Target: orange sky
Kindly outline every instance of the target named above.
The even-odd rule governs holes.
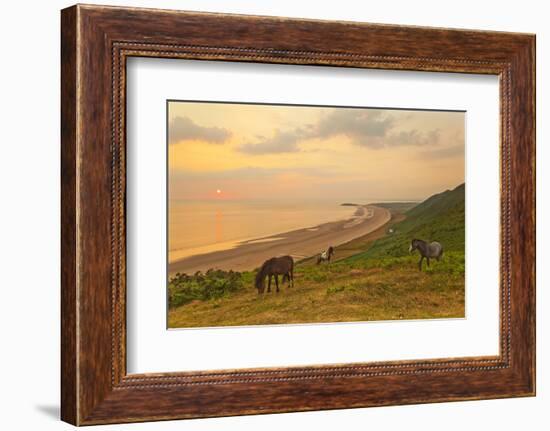
[[[419,200],[464,182],[464,144],[465,112],[447,112],[261,105],[183,102],[169,102],[169,199],[302,199],[358,200],[380,199]]]

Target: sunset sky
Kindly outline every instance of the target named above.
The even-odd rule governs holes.
[[[169,130],[169,199],[226,199],[230,200],[251,199],[322,199],[355,201],[373,199],[419,200],[464,182],[465,112],[410,111],[355,108],[311,107],[183,102],[170,102],[168,110]]]

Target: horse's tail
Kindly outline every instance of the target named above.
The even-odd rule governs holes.
[[[294,281],[293,282],[294,277],[293,276],[294,265],[294,261],[291,256],[290,259],[290,267],[288,272],[283,275],[282,281],[284,284],[285,280],[289,283],[289,286],[293,285]]]

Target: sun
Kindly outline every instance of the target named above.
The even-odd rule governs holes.
[[[221,194],[221,190],[219,189],[217,189],[216,192],[219,196]]]

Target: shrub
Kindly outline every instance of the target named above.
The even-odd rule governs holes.
[[[169,299],[169,307],[172,308],[186,304],[194,300],[204,300],[217,299],[237,291],[242,288],[243,284],[242,276],[240,272],[208,269],[207,273],[197,272],[193,275],[178,273],[169,281],[168,289]]]

